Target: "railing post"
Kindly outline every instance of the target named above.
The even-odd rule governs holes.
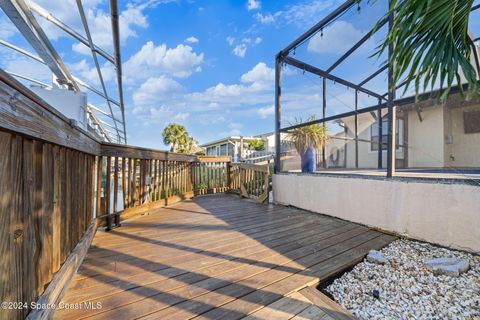
[[[168,204],[169,190],[169,169],[168,158],[168,154],[167,152],[165,156],[164,167],[164,174],[165,174],[164,178],[165,189],[164,187],[165,202],[165,206],[169,205]]]
[[[139,184],[139,204],[140,206],[144,204],[145,188],[145,161],[144,159],[140,159],[139,162],[140,165],[139,172],[140,179]]]
[[[227,170],[227,190],[230,191],[231,191],[232,185],[232,177],[231,162],[227,162],[226,164]]]
[[[96,205],[95,216],[97,217],[101,216],[101,194],[102,178],[103,158],[102,156],[98,156],[97,169],[97,182],[96,193],[97,191],[96,198]]]
[[[115,227],[119,227],[120,225],[120,218],[118,210],[118,173],[119,157],[115,157],[114,160],[114,210],[114,223]]]
[[[125,211],[126,207],[127,197],[126,192],[127,192],[126,185],[126,159],[124,156],[122,159],[122,190],[123,208]]]
[[[111,165],[111,157],[107,155],[106,172],[106,181],[104,199],[105,197],[105,201],[106,221],[107,224],[106,231],[110,231],[112,228],[112,219],[110,213],[110,191],[111,193],[110,186]]]
[[[130,204],[129,202],[130,207],[134,207],[135,205],[135,198],[137,189],[136,186],[136,159],[131,159],[130,163],[132,167],[131,169],[132,171],[132,175],[130,183]]]
[[[267,166],[267,170],[264,176],[265,181],[264,182],[265,191],[266,195],[266,200],[265,200],[268,204],[269,200],[269,186],[270,188],[269,179],[269,166]]]
[[[193,180],[193,162],[189,162],[188,164],[189,168],[188,172],[189,176],[189,181],[188,192],[192,192],[194,191],[193,188],[194,183]]]

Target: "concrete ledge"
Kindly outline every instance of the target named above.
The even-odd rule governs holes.
[[[273,187],[274,201],[280,204],[289,205],[316,212],[396,233],[412,238],[429,242],[457,249],[480,253],[480,187],[463,184],[449,184],[421,181],[378,179],[366,179],[362,177],[354,177],[293,174],[274,174],[273,179]]]

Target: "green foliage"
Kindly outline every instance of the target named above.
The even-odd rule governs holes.
[[[250,150],[260,151],[264,151],[265,149],[265,142],[262,140],[253,140],[248,143],[248,146]]]
[[[188,154],[192,146],[196,144],[196,140],[190,137],[185,127],[182,125],[174,123],[170,123],[167,127],[164,128],[162,135],[164,144],[168,145],[172,144],[170,151]]]
[[[420,90],[426,90],[430,85],[431,89],[438,80],[441,86],[441,101],[446,99],[454,82],[461,85],[460,69],[473,92],[477,92],[477,70],[473,67],[470,58],[475,47],[468,34],[468,24],[473,0],[392,0],[392,5],[390,11],[385,18],[392,12],[396,13],[394,23],[384,42],[380,45],[376,55],[382,54],[390,44],[394,46],[393,53],[390,58],[390,62],[395,66],[393,77],[395,87],[401,77],[406,76],[406,91],[413,82],[417,97]]]
[[[304,154],[309,147],[313,147],[319,151],[329,139],[328,133],[328,129],[326,126],[318,124],[313,124],[290,130],[287,134],[287,140],[292,141],[296,149],[299,154]],[[305,122],[300,118],[296,118],[293,124],[291,123],[290,125],[296,125],[315,120],[315,116],[311,116]]]

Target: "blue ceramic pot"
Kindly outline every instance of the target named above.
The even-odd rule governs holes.
[[[307,173],[315,172],[316,170],[316,149],[312,146],[307,149],[305,153],[301,155],[301,168],[302,172]]]

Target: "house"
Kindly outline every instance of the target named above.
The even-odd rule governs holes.
[[[234,162],[239,162],[243,158],[247,156],[253,151],[249,149],[248,143],[257,140],[261,140],[261,138],[252,137],[234,136],[231,136],[209,142],[201,145],[201,147],[205,149],[205,154],[215,156],[231,156]]]
[[[450,98],[447,103],[441,104],[433,100],[404,106],[397,112],[396,127],[396,139],[397,143],[396,154],[396,167],[400,169],[415,168],[441,168],[476,169],[480,168],[480,149],[474,146],[480,145],[480,103],[472,101],[462,101],[460,96]],[[330,140],[326,146],[326,168],[378,168],[379,154],[379,147],[378,140],[382,141],[382,168],[386,168],[386,154],[387,122],[384,111],[382,115],[382,136],[379,140],[379,128],[378,113],[364,113],[358,115],[358,156],[357,156],[355,136],[355,118],[351,116],[337,120],[329,129],[333,133]]]
[[[266,133],[248,137],[240,136],[231,136],[220,139],[203,144],[199,147],[205,148],[205,154],[208,155],[218,156],[225,155],[231,156],[234,162],[237,162],[251,158],[273,156],[275,152],[275,135],[273,131]],[[264,142],[264,150],[259,151],[249,148],[249,142],[254,141],[259,141],[259,140]],[[286,138],[283,133],[281,137],[282,141],[281,150],[287,149],[288,143],[286,142]]]

